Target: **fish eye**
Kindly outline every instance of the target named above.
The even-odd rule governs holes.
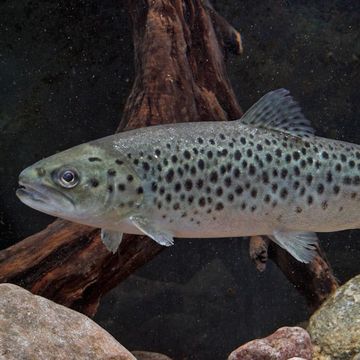
[[[60,185],[65,188],[72,188],[76,186],[79,182],[79,177],[76,171],[72,169],[68,169],[61,172],[60,171],[59,179]]]

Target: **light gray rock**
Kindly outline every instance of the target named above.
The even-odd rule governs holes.
[[[86,316],[39,296],[34,295],[18,286],[11,284],[0,284],[0,360],[28,360],[32,359],[41,360],[74,360],[78,359],[95,360],[136,360],[136,358],[121,345],[108,333]]]
[[[308,329],[313,342],[316,345],[314,359],[322,359],[351,360],[360,354],[360,275],[358,275],[339,288],[310,318]]]

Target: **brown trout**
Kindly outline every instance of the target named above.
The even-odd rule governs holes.
[[[102,228],[102,240],[108,249],[115,253],[120,243],[123,233],[145,234],[162,245],[171,246],[176,238],[206,238],[266,235],[300,261],[309,262],[314,255],[317,238],[315,232],[329,232],[360,227],[360,146],[353,144],[314,136],[314,130],[285,88],[268,93],[247,111],[240,120],[225,122],[199,122],[154,126],[120,133],[77,146],[42,160],[27,168],[20,174],[17,195],[22,202],[40,211],[76,222]]]

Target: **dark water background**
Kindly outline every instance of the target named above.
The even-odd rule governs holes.
[[[117,0],[54,1],[0,0],[0,248],[4,248],[41,229],[54,219],[20,204],[15,195],[18,174],[23,168],[44,157],[77,144],[113,133],[119,122],[124,104],[131,88],[134,76],[131,32],[125,2]],[[106,296],[95,319],[128,348],[163,352],[177,359],[224,359],[229,352],[245,341],[266,335],[280,326],[293,325],[307,318],[307,309],[303,299],[271,262],[264,273],[258,274],[248,259],[248,241],[222,240],[182,240],[145,266]],[[228,72],[240,104],[244,110],[269,90],[281,87],[288,88],[301,104],[306,115],[313,123],[318,135],[360,143],[360,98],[358,93],[360,82],[360,1],[281,1],[220,0],[212,2],[219,12],[242,33],[245,49],[243,57],[229,57]],[[321,242],[338,278],[343,282],[360,272],[360,232],[355,230],[332,234],[320,234]]]

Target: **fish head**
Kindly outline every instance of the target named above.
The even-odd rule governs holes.
[[[41,212],[73,221],[98,227],[105,226],[115,221],[119,221],[127,216],[134,208],[139,207],[142,199],[142,191],[140,179],[124,156],[111,153],[106,150],[88,143],[80,145],[41,160],[22,171],[19,176],[19,188],[16,194],[23,203]]]

